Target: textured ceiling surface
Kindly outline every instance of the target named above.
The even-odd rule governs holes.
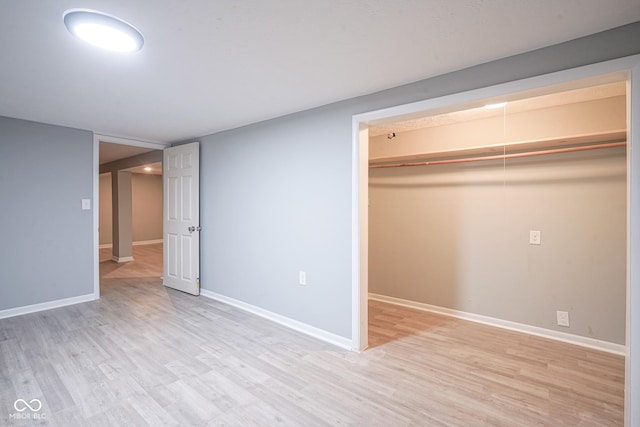
[[[132,1],[116,0],[73,1],[11,0],[2,3],[0,17],[0,115],[91,130],[103,134],[160,142],[169,142],[216,132],[404,84],[465,67],[550,45],[640,20],[640,0],[547,0],[525,1],[503,0],[334,0],[303,2],[296,0],[265,1],[261,0],[213,1],[200,0]],[[86,7],[118,16],[139,28],[145,37],[144,49],[134,54],[117,54],[98,50],[73,38],[62,23],[62,15],[67,9]]]

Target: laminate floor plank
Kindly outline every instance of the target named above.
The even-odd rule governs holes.
[[[112,263],[109,250],[100,250],[101,300],[0,320],[0,425],[103,426],[458,426],[620,426],[623,422],[625,360],[620,356],[372,300],[369,304],[370,349],[360,353],[346,351],[217,301],[191,296],[161,286],[162,245],[134,246],[134,262],[123,264]],[[16,419],[13,405],[16,399],[41,399],[44,419]]]
[[[179,421],[174,418],[171,414],[154,399],[145,393],[128,399],[128,402],[131,406],[146,423],[148,426],[178,426],[182,425]]]

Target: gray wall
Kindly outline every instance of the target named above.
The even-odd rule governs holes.
[[[93,210],[81,210],[81,199],[93,199],[93,137],[92,132],[0,117],[0,198],[2,206],[0,213],[0,310],[19,307],[93,293]]]
[[[134,173],[131,180],[132,186],[132,242],[155,240],[163,239],[162,226],[162,176]],[[99,224],[100,236],[99,241],[100,245],[112,244],[112,206],[111,177],[109,173],[100,175],[99,187],[100,209]]]
[[[350,143],[343,138],[349,134],[351,118],[348,110],[330,110],[296,115],[295,120],[277,120],[238,130],[201,138],[201,272],[201,283],[203,288],[249,303],[345,337],[350,336],[351,320],[350,280],[351,270],[351,196]],[[298,273],[301,269],[307,273],[307,287],[298,286]]]
[[[134,173],[132,176],[132,238],[133,242],[163,239],[163,207],[162,203],[163,197],[163,184],[161,175],[151,175]]]
[[[509,160],[504,167],[501,161],[404,168],[376,169],[370,172],[369,284],[371,292],[608,341],[625,345],[626,265],[626,148],[615,148],[594,151]],[[571,328],[556,326],[556,310],[569,311]],[[541,246],[528,244],[531,229],[542,231]]]
[[[99,244],[102,245],[113,244],[112,206],[112,190],[111,173],[104,173],[99,176]]]
[[[202,137],[201,170],[201,282],[202,288],[249,303],[347,338],[351,337],[351,238],[352,115],[378,109],[465,91],[640,53],[640,22],[547,48],[500,60],[373,94],[245,127]],[[307,287],[299,287],[296,282],[299,269],[307,272]]]

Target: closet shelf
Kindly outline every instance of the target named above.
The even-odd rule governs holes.
[[[461,158],[470,156],[477,157],[532,152],[571,147],[594,146],[626,141],[627,134],[626,129],[619,129],[610,131],[595,133],[573,135],[569,136],[543,139],[519,141],[449,150],[445,150],[414,154],[369,158],[369,165],[380,165],[403,161],[425,161]]]

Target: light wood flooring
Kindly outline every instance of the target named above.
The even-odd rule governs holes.
[[[143,278],[158,279],[158,283],[161,283],[162,269],[163,256],[162,251],[162,244],[141,245],[133,246],[133,252],[134,262],[118,263],[111,261],[112,253],[111,248],[102,248],[99,250],[100,272],[101,285],[103,284],[108,287],[112,283],[117,281],[112,279],[128,279]]]
[[[623,425],[623,357],[379,302],[369,302],[371,348],[359,354],[343,350],[213,300],[188,295],[162,287],[157,263],[161,245],[135,247],[135,261],[127,265],[114,265],[101,253],[101,300],[0,320],[0,425],[109,426],[415,426],[496,426]],[[41,399],[43,419],[16,420],[14,403],[16,399]]]

